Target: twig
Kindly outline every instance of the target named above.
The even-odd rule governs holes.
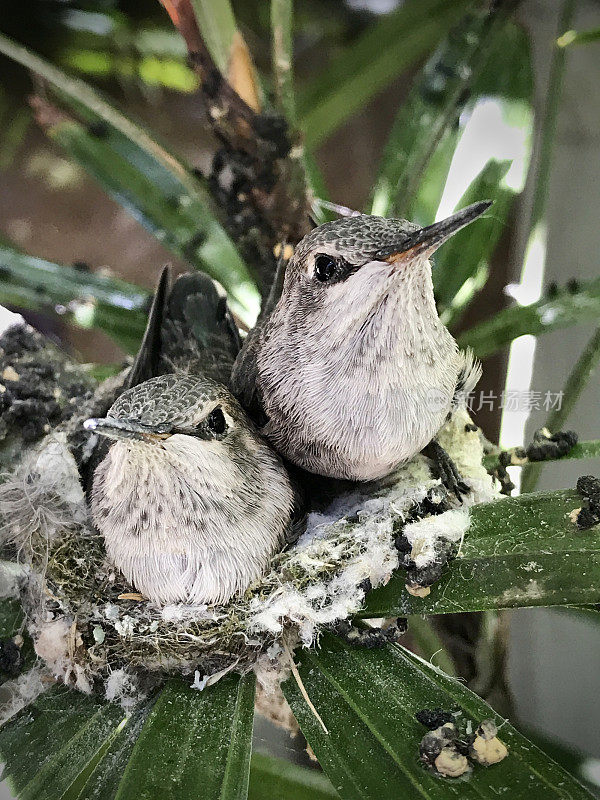
[[[567,378],[563,389],[561,406],[549,414],[545,426],[549,430],[553,432],[561,429],[575,406],[589,378],[600,360],[600,328],[598,328],[593,335]],[[527,465],[522,473],[521,492],[530,492],[534,490],[539,480],[542,464]]]
[[[286,241],[294,246],[311,228],[303,160],[303,149],[296,134],[291,133],[283,116],[256,111],[242,99],[218,68],[203,40],[195,22],[190,19],[188,0],[163,0],[163,4],[188,44],[190,59],[202,82],[202,94],[211,128],[221,146],[214,158],[209,183],[211,191],[220,207],[224,209],[230,235],[234,238],[264,297],[268,293],[278,263],[273,250],[278,242]]]
[[[313,714],[321,726],[325,734],[328,736],[329,732],[322,719],[311,700],[304,685],[293,659],[293,656],[287,643],[282,641],[283,648],[287,656],[292,674],[305,701]]]
[[[292,24],[293,18],[293,0],[271,0],[272,59],[278,107],[290,124],[295,122],[295,106],[292,63],[293,51]]]
[[[456,669],[453,661],[437,633],[430,620],[419,616],[412,616],[409,620],[409,633],[417,646],[423,658],[433,664],[434,656],[437,656],[437,666],[450,676],[456,676]]]

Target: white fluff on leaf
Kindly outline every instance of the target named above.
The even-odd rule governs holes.
[[[404,536],[412,547],[411,557],[418,569],[424,568],[436,560],[438,552],[438,543],[444,541],[458,544],[464,536],[469,526],[469,512],[465,509],[452,509],[439,515],[424,518],[408,524],[404,529]]]
[[[46,670],[42,668],[33,668],[17,678],[6,682],[2,686],[2,701],[0,705],[0,727],[16,714],[35,700],[40,694],[47,690],[52,681]]]
[[[105,682],[105,697],[107,701],[112,702],[120,703],[124,710],[128,711],[134,707],[142,698],[142,694],[140,690],[135,676],[123,668],[111,671]]]

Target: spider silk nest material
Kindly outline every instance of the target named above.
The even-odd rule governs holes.
[[[427,461],[420,455],[379,484],[365,485],[334,499],[326,509],[309,515],[306,531],[293,547],[276,555],[268,572],[242,595],[218,606],[171,605],[163,608],[130,597],[134,590],[107,560],[102,538],[91,526],[75,460],[68,447],[66,433],[58,431],[46,437],[25,462],[0,485],[0,515],[3,539],[25,569],[18,588],[39,659],[54,677],[87,692],[98,691],[126,703],[169,674],[194,674],[199,689],[230,669],[244,671],[255,667],[262,683],[274,685],[273,676],[286,667],[288,645],[314,646],[323,627],[354,616],[363,604],[367,579],[374,589],[388,582],[399,561],[394,539],[401,530],[412,547],[411,557],[420,570],[439,558],[439,544],[458,543],[469,526],[468,505],[493,499],[497,493],[482,464],[483,450],[480,434],[469,427],[468,413],[458,410],[437,437],[471,488],[461,507],[454,499],[451,509],[430,517],[431,504],[417,505],[427,497],[443,501],[447,493],[438,480],[431,477]]]

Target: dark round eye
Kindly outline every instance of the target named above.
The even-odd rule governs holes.
[[[325,254],[319,254],[315,260],[315,277],[322,282],[326,282],[332,279],[336,272],[336,262],[333,257]]]
[[[206,421],[209,428],[214,434],[219,435],[224,433],[228,427],[222,409],[217,407],[209,414]]]

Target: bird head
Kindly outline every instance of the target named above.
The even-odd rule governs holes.
[[[124,392],[110,408],[105,418],[91,418],[82,423],[87,430],[127,444],[134,448],[158,448],[172,452],[179,450],[192,451],[200,457],[209,450],[213,455],[234,456],[239,457],[242,449],[247,446],[254,433],[252,425],[236,401],[225,387],[206,377],[170,374],[152,378]]]
[[[421,291],[430,284],[429,275],[430,271],[429,258],[448,238],[484,213],[492,203],[484,201],[467,207],[441,221],[425,227],[400,219],[389,219],[366,215],[343,218],[320,226],[307,235],[298,245],[287,269],[279,306],[280,310],[297,308],[303,320],[309,325],[308,318],[320,314],[322,319],[351,325],[353,321],[360,323],[365,316],[373,316],[374,310],[386,296],[402,294],[406,286],[417,286]],[[427,279],[424,285],[422,280],[426,272]],[[433,305],[433,293],[430,287],[431,301]]]

